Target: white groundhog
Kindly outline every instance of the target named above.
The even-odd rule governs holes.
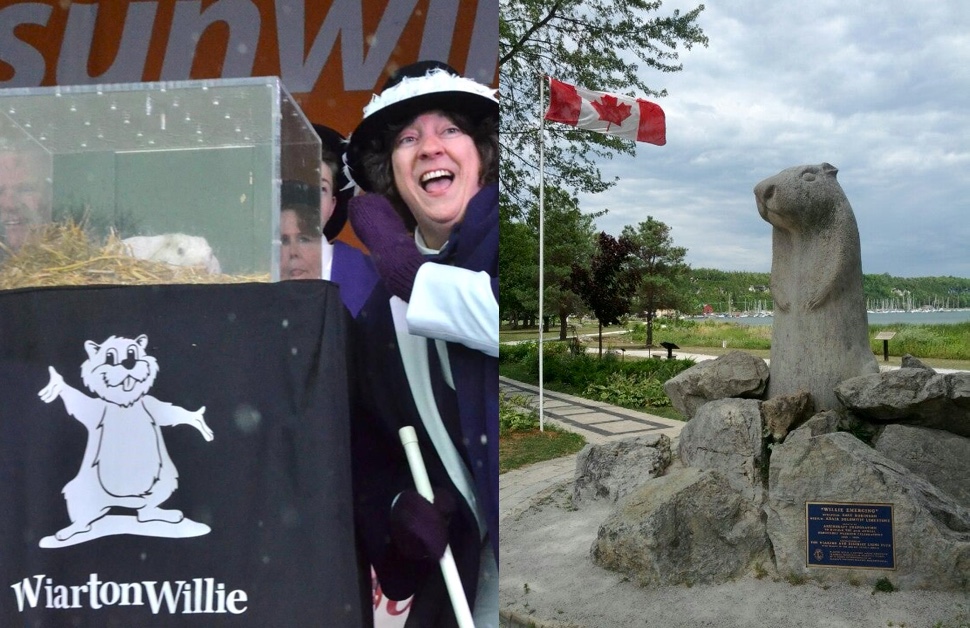
[[[201,267],[211,274],[221,274],[221,266],[206,238],[179,233],[170,233],[156,236],[133,236],[123,240],[128,254],[135,258],[164,263],[177,266],[192,266]]]
[[[159,369],[156,359],[146,353],[148,338],[142,335],[134,339],[112,336],[99,345],[91,341],[83,343],[88,357],[81,366],[82,382],[97,396],[92,398],[68,385],[53,367],[49,367],[50,381],[38,394],[48,404],[61,397],[67,412],[87,428],[88,437],[82,463],[76,476],[64,486],[63,492],[72,524],[54,534],[60,542],[91,529],[91,524],[106,515],[113,506],[137,510],[137,522],[160,521],[170,523],[182,522],[183,514],[179,511],[158,508],[176,490],[178,474],[165,446],[160,427],[186,424],[195,427],[207,442],[213,440],[213,433],[204,420],[205,406],[193,412],[156,399],[148,395]]]

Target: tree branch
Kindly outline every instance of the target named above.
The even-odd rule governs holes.
[[[551,8],[548,14],[541,20],[535,23],[524,35],[511,45],[509,50],[499,60],[500,67],[518,52],[525,42],[529,40],[534,33],[555,18],[557,13],[562,6],[563,0],[557,0]]]

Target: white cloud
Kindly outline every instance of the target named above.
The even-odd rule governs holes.
[[[970,12],[960,0],[920,3],[895,0],[873,3],[818,1],[808,5],[774,0],[712,0],[699,18],[710,46],[681,52],[682,73],[643,76],[653,89],[668,89],[669,97],[659,100],[667,115],[667,146],[637,145],[636,157],[619,156],[601,166],[606,177],[619,176],[621,182],[604,194],[580,197],[587,212],[609,207],[610,212],[596,221],[599,228],[613,234],[649,215],[670,225],[675,244],[689,248],[688,261],[696,267],[767,271],[770,267],[770,226],[757,215],[752,190],[758,181],[792,165],[827,161],[840,169],[839,178],[859,221],[865,272],[907,276],[936,275],[970,276],[970,106]],[[660,12],[692,9],[697,2],[667,0]]]

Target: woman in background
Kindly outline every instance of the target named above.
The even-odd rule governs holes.
[[[280,276],[283,280],[299,279],[321,279],[324,268],[324,243],[321,228],[321,194],[318,188],[302,181],[294,180],[283,180],[281,187],[280,237],[281,243]],[[328,272],[332,254],[327,254],[326,264]],[[326,253],[331,253],[328,245]]]
[[[314,123],[313,128],[321,141],[320,178],[318,187],[296,180],[284,180],[281,187],[281,279],[331,279],[335,245],[334,241],[345,225],[347,217],[347,203],[354,193],[342,168],[344,138],[332,128]],[[341,254],[354,254],[344,250]]]

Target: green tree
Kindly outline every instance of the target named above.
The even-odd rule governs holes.
[[[665,96],[667,91],[651,89],[642,77],[642,66],[661,72],[680,72],[678,45],[689,50],[695,44],[707,45],[708,40],[696,21],[704,5],[682,14],[678,9],[667,15],[658,15],[662,2],[653,0],[500,0],[499,58],[502,116],[500,125],[502,200],[507,215],[515,216],[528,200],[523,197],[538,178],[538,130],[541,105],[538,100],[541,73],[591,89],[651,97]],[[597,165],[617,152],[634,154],[633,142],[557,124],[547,126],[545,149],[545,178],[570,191],[601,192],[616,182],[603,180]]]
[[[570,287],[570,274],[575,260],[584,260],[587,265],[594,249],[595,228],[594,219],[606,212],[585,214],[580,210],[578,200],[563,189],[547,185],[544,204],[544,311],[540,317],[538,312],[539,234],[539,212],[537,199],[528,203],[522,219],[507,220],[500,231],[499,263],[501,268],[499,297],[500,317],[516,325],[518,320],[529,322],[535,318],[541,318],[545,331],[551,318],[558,317],[560,339],[565,340],[568,332],[567,317],[582,307],[582,301]]]
[[[633,243],[631,270],[636,288],[636,296],[640,310],[645,312],[647,323],[647,346],[653,346],[653,322],[658,310],[667,309],[683,310],[689,308],[689,267],[684,260],[688,249],[674,246],[669,226],[649,216],[635,228],[629,225],[624,228],[620,236]]]
[[[543,319],[545,323],[552,314],[559,318],[559,340],[567,340],[567,317],[582,307],[582,299],[572,288],[571,275],[575,263],[587,267],[595,247],[595,230],[594,219],[606,213],[584,214],[579,207],[579,200],[562,188],[547,185],[544,200],[544,308]],[[527,220],[538,241],[538,202],[531,204]]]
[[[739,311],[772,310],[773,304],[770,289],[770,274],[766,272],[727,271],[699,268],[691,270],[691,281],[692,299],[690,305],[695,312],[707,303],[717,312],[733,313]]]
[[[501,270],[499,277],[499,298],[500,318],[510,322],[515,329],[521,319],[527,324],[537,316],[538,308],[538,289],[537,285],[538,269],[538,244],[537,235],[526,223],[519,221],[511,221],[504,224],[500,230],[499,263]]]
[[[572,288],[592,310],[598,321],[599,327],[599,354],[602,355],[602,326],[620,322],[620,318],[629,312],[631,301],[635,287],[634,276],[630,271],[629,264],[635,245],[630,239],[623,235],[618,239],[602,231],[597,238],[597,248],[590,261],[588,267],[578,263],[574,264],[571,276]]]

